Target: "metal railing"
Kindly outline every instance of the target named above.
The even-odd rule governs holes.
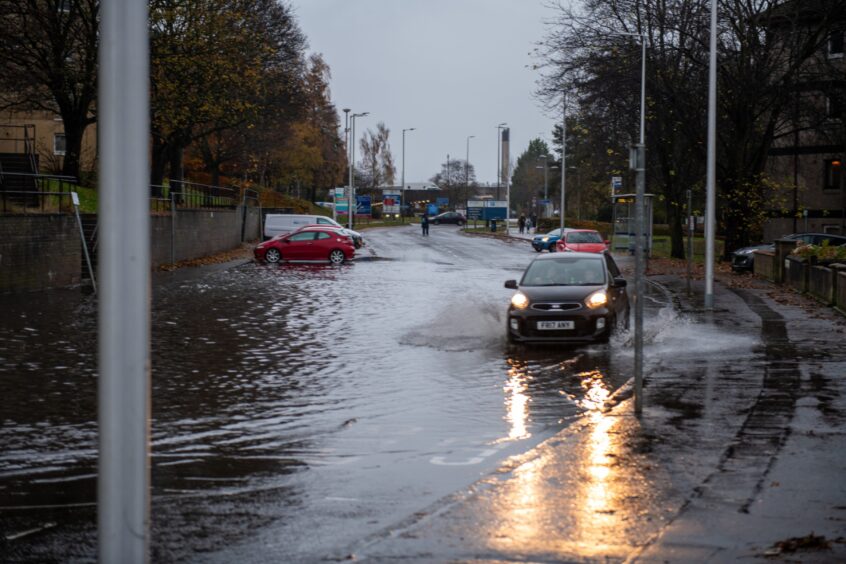
[[[174,205],[178,208],[187,209],[220,208],[234,209],[240,203],[239,192],[238,188],[208,185],[184,180],[180,181],[171,180],[170,184],[167,188],[169,205]]]
[[[41,213],[73,211],[70,198],[77,184],[77,179],[69,176],[6,172],[0,171],[0,213],[6,214],[13,213],[31,213],[36,210]],[[22,181],[30,181],[34,184],[32,190],[9,189],[10,185],[13,188]]]

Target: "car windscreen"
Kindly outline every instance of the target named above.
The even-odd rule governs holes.
[[[567,234],[566,239],[568,243],[578,244],[589,243],[604,243],[598,232],[572,232]]]
[[[554,260],[536,260],[530,264],[525,273],[521,282],[520,286],[556,286],[563,285],[568,286],[601,285],[605,283],[605,271],[602,256],[596,258],[568,257],[558,258]]]

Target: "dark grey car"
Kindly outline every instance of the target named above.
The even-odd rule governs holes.
[[[508,280],[504,287],[519,290],[513,295],[508,311],[507,334],[509,342],[532,343],[560,343],[607,342],[614,330],[620,327],[628,327],[630,307],[626,288],[627,284],[610,254],[572,252],[538,256],[526,269],[520,282]]]
[[[732,261],[731,266],[733,271],[737,272],[747,270],[752,270],[754,266],[754,252],[757,250],[766,250],[773,251],[775,247],[774,243],[749,246],[737,250],[732,253]],[[820,233],[802,233],[786,235],[782,239],[798,240],[805,244],[821,245],[827,241],[829,245],[836,246],[846,245],[846,237],[839,235]]]

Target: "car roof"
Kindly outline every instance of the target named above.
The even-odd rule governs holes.
[[[574,252],[559,253],[541,254],[534,259],[535,261],[542,260],[559,260],[573,258],[581,258],[600,259],[604,257],[604,253]]]

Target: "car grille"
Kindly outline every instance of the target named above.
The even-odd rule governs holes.
[[[579,303],[536,303],[531,305],[532,309],[544,311],[571,311],[579,309],[583,306]]]

